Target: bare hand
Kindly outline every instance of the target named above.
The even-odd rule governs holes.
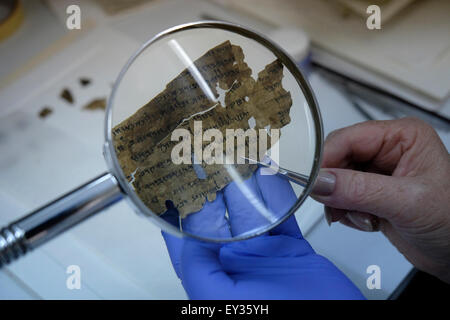
[[[448,152],[433,128],[421,121],[409,118],[399,120],[385,121],[369,121],[335,131],[328,136],[325,143],[324,158],[318,181],[321,187],[316,189],[313,197],[324,204],[329,223],[339,221],[348,226],[365,231],[376,231],[381,230],[406,258],[418,268],[434,275],[450,283],[450,158]]]

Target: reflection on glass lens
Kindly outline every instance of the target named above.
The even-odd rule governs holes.
[[[182,233],[212,240],[228,240],[252,236],[268,230],[288,215],[303,193],[305,185],[293,184],[281,174],[279,168],[288,168],[309,177],[317,161],[317,116],[303,94],[305,90],[274,48],[269,48],[246,36],[220,28],[207,27],[175,31],[151,43],[136,56],[116,86],[112,108],[112,126],[111,137],[117,162],[127,182],[127,192],[136,194],[139,199],[138,208],[145,213],[156,215]]]

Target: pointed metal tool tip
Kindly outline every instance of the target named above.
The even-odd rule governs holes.
[[[249,158],[241,156],[240,158],[247,160],[250,162],[252,162],[256,164],[259,164],[266,167],[272,167],[269,164],[259,161]]]

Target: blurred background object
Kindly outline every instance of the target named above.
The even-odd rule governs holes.
[[[381,30],[371,30],[366,27],[366,20],[369,15],[353,14],[354,10],[348,10],[349,5],[361,7],[368,1],[289,0],[232,0],[224,1],[216,0],[222,5],[258,18],[278,27],[295,26],[303,29],[311,37],[313,52],[313,61],[352,78],[361,80],[398,96],[408,101],[433,111],[439,111],[449,105],[450,79],[450,22],[447,16],[450,11],[450,2],[437,0],[420,1],[374,1],[370,4],[381,4]],[[403,6],[396,6],[395,15],[389,13],[394,3],[403,3]]]
[[[23,9],[20,0],[4,0],[0,2],[0,41],[6,38],[15,32],[19,28],[22,23],[23,19]]]

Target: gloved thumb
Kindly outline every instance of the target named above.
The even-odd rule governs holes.
[[[231,291],[234,282],[223,269],[219,257],[221,244],[211,243],[207,243],[191,239],[187,239],[184,244],[181,261],[182,277],[183,285],[190,299],[226,299],[226,293]]]
[[[347,169],[328,169],[321,169],[313,190],[312,197],[316,200],[331,208],[343,209],[347,211],[369,213],[392,222],[402,217],[401,213],[407,208],[407,204],[410,203],[416,193],[420,191],[408,177],[395,177],[372,173],[356,171]]]

